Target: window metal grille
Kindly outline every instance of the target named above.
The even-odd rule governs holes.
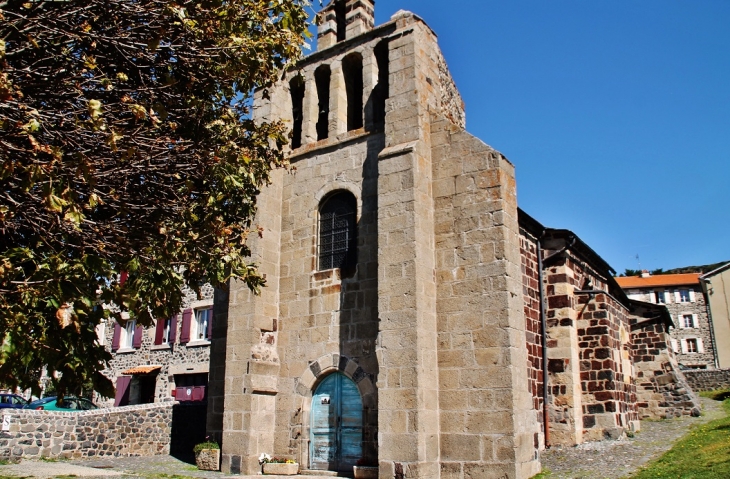
[[[319,242],[319,269],[324,270],[336,268],[344,268],[355,265],[356,260],[356,202],[354,197],[349,194],[343,193],[332,197],[323,205],[320,211]]]

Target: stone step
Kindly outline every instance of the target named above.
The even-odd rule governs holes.
[[[332,471],[310,470],[301,470],[300,473],[301,476],[306,476],[310,479],[315,478],[346,477],[353,477],[353,473],[345,473]]]

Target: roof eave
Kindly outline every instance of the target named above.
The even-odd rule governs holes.
[[[704,274],[700,276],[700,279],[705,279],[720,273],[730,268],[730,262],[714,270]]]

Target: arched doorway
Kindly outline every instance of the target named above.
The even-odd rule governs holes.
[[[311,468],[317,470],[324,470],[350,472],[362,454],[362,400],[358,389],[355,383],[342,373],[337,372],[326,377],[317,387],[312,399],[311,416],[310,450]]]

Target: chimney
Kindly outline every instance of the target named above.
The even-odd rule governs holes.
[[[641,277],[643,278],[647,278],[651,276],[650,272],[647,270],[642,270],[641,273]]]

